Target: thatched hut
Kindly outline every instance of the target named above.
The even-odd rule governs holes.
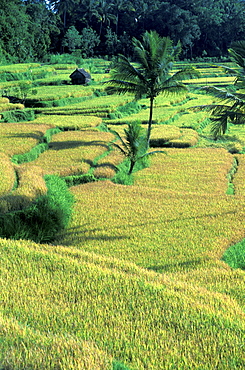
[[[79,85],[83,84],[81,85],[88,84],[91,80],[91,75],[86,71],[82,68],[77,68],[70,76],[72,84]]]

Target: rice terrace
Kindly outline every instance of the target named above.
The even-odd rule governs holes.
[[[139,132],[146,132],[151,100],[146,95],[135,101],[134,95],[113,93],[106,84],[111,78],[110,63],[107,59],[84,59],[82,64],[50,64],[26,63],[0,66],[0,220],[1,286],[0,369],[124,370],[217,369],[223,370],[245,369],[245,248],[244,244],[245,208],[245,127],[230,120],[224,134],[213,130],[210,110],[192,108],[218,104],[220,98],[207,92],[210,86],[232,89],[235,79],[219,67],[203,62],[192,63],[200,75],[183,81],[188,89],[180,94],[158,95],[154,100],[152,125],[149,148],[155,154],[137,157],[131,174],[128,173],[131,152],[126,152],[126,134],[140,123]],[[86,85],[72,85],[69,76],[77,68],[83,68],[91,73],[92,81]],[[173,71],[186,67],[184,62],[177,62]],[[232,62],[226,62],[227,67],[232,67]]]

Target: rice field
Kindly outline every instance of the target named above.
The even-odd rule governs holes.
[[[86,60],[88,67],[97,69],[91,86],[49,85],[70,74],[75,65],[61,65],[41,66],[37,64],[4,66],[13,73],[24,73],[31,69],[38,77],[38,71],[53,74],[36,80],[41,82],[37,89],[37,94],[29,97],[40,101],[74,98],[74,104],[48,108],[44,107],[35,108],[36,118],[31,122],[0,123],[0,214],[23,208],[48,191],[43,176],[49,174],[64,176],[87,174],[94,175],[96,181],[69,187],[75,199],[72,216],[68,228],[59,233],[53,244],[37,244],[29,240],[8,240],[0,237],[0,368],[12,370],[147,370],[241,370],[245,368],[244,344],[245,332],[245,271],[228,267],[222,258],[226,249],[244,238],[245,203],[245,155],[240,153],[245,146],[244,128],[231,125],[227,134],[218,140],[212,140],[207,113],[190,110],[192,106],[214,103],[214,98],[201,92],[198,87],[209,82],[215,85],[232,83],[217,68],[198,65],[204,77],[195,82],[196,87],[183,96],[167,97],[160,96],[156,99],[153,116],[154,121],[151,139],[152,149],[165,151],[150,156],[148,167],[133,172],[133,185],[119,185],[111,181],[125,157],[112,144],[116,139],[110,128],[123,136],[128,122],[141,121],[146,129],[149,113],[149,100],[143,99],[139,102],[143,108],[138,112],[116,119],[117,109],[134,100],[132,96],[100,95],[93,92],[105,89],[101,82],[110,77],[105,72],[106,61],[95,60],[93,64]],[[18,165],[11,162],[14,155],[27,153],[41,143],[45,143],[47,149],[31,162]],[[77,104],[75,97],[89,97]],[[6,100],[0,100],[0,104],[9,104]],[[231,182],[234,192],[228,192]],[[52,127],[52,135],[47,134]]]

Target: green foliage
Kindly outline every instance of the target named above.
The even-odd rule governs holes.
[[[236,172],[237,172],[238,166],[238,160],[235,158],[234,158],[232,166],[230,170],[227,175],[228,181],[228,185],[227,194],[230,195],[234,195],[235,191],[233,182],[232,181]]]
[[[117,166],[117,171],[115,175],[111,180],[113,182],[117,184],[126,185],[133,185],[134,180],[133,179],[133,175],[131,174],[129,174],[130,163],[129,159],[125,159],[121,164]]]
[[[116,131],[112,131],[120,141],[120,145],[113,143],[113,145],[121,151],[126,158],[129,158],[130,162],[130,167],[128,172],[129,176],[132,172],[135,165],[138,160],[142,158],[146,155],[147,147],[147,142],[146,135],[143,134],[143,129],[140,123],[136,122],[137,123],[129,123],[127,128],[124,130],[125,136],[124,140]]]
[[[127,366],[122,363],[118,361],[113,361],[113,362],[112,366],[113,364],[112,370],[130,370]]]
[[[75,50],[75,49],[81,46],[82,38],[82,37],[79,33],[75,27],[76,26],[70,26],[65,34],[62,44],[62,45],[67,47],[70,52],[76,51]]]
[[[82,174],[84,175],[79,175],[67,176],[63,178],[67,185],[69,187],[92,182],[97,181],[93,174]]]
[[[109,118],[112,119],[121,118],[132,114],[137,113],[142,109],[142,107],[137,101],[134,101],[127,103],[124,105],[118,107],[115,112],[109,114]]]
[[[215,139],[223,135],[228,131],[230,123],[235,124],[245,124],[245,95],[242,89],[245,87],[245,41],[240,41],[233,43],[232,48],[228,50],[231,58],[236,65],[236,68],[231,68],[227,66],[218,66],[231,76],[234,76],[234,84],[233,88],[222,89],[215,86],[207,86],[203,87],[203,90],[217,98],[219,100],[219,104],[214,104],[192,107],[193,110],[198,111],[205,110],[211,113],[211,117],[210,120],[212,124],[211,128],[211,132]],[[237,87],[239,90],[235,91]]]
[[[11,81],[26,80],[30,80],[32,79],[32,75],[30,71],[21,73],[16,73],[6,72],[0,73],[0,81],[2,82]]]
[[[41,108],[62,107],[68,105],[77,103],[82,102],[88,98],[86,97],[67,97],[69,98],[64,98],[55,100],[43,101],[36,101],[32,100],[28,101],[34,106],[40,108]]]
[[[245,270],[245,239],[242,240],[242,241],[228,248],[224,254],[222,258],[230,267],[235,269],[239,268]]]
[[[29,121],[33,121],[35,118],[35,114],[34,110],[30,109],[26,109],[22,110],[15,110],[11,111],[1,112],[2,120],[1,118],[0,122],[10,122],[8,123],[14,122]]]
[[[81,49],[81,53],[84,58],[88,58],[93,56],[94,54],[94,49],[99,45],[100,39],[96,31],[89,27],[87,28],[83,28],[81,35],[82,37]]]
[[[46,195],[39,197],[31,206],[20,211],[2,214],[0,216],[0,235],[2,238],[19,239],[29,239],[39,243],[51,242],[54,239],[58,232],[66,227],[69,221],[72,211],[73,197],[71,193],[69,192],[65,181],[57,176],[47,175],[45,179],[48,190]]]
[[[51,128],[47,130],[41,140],[45,143],[49,143],[51,140],[53,135],[54,135],[62,131],[62,130],[57,127],[53,128]]]
[[[180,94],[186,91],[187,87],[182,83],[182,79],[191,78],[200,74],[192,67],[187,67],[177,72],[170,74],[173,67],[173,62],[178,56],[181,50],[179,42],[175,47],[169,37],[160,37],[156,31],[144,32],[143,42],[133,37],[133,43],[135,58],[137,63],[137,67],[130,63],[129,59],[123,55],[119,55],[119,58],[111,72],[111,79],[107,82],[109,86],[105,89],[108,93],[133,94],[136,100],[140,99],[144,96],[150,99],[150,109],[147,134],[147,141],[149,145],[151,131],[153,111],[153,104],[156,97],[160,94]]]

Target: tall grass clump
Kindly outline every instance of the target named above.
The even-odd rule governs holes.
[[[41,196],[30,206],[19,211],[2,214],[0,216],[0,237],[3,237],[13,239],[29,239],[39,243],[50,242],[55,238],[56,234],[67,226],[71,215],[73,202],[73,195],[69,192],[65,181],[57,176],[53,175],[46,175],[45,179],[47,187],[47,194]]]
[[[30,109],[16,109],[16,110],[1,112],[1,114],[2,118],[1,118],[0,122],[5,122],[9,123],[14,122],[29,121],[33,121],[35,118],[35,114],[34,110]]]
[[[226,250],[222,258],[230,267],[235,269],[239,268],[243,270],[245,270],[245,239],[242,240],[242,241],[232,246]]]

